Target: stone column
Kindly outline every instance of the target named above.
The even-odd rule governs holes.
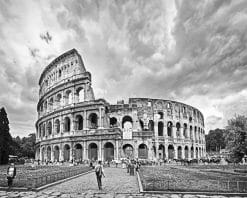
[[[177,129],[176,126],[173,125],[172,128],[172,138],[177,138],[176,131],[177,133]]]
[[[102,148],[102,142],[100,139],[99,144],[98,148],[99,146],[98,152],[98,160],[99,160],[103,161],[102,150],[103,146]]]
[[[178,159],[178,157],[177,146],[176,145],[172,145],[174,146],[174,159]]]
[[[59,155],[59,160],[62,161],[64,160],[63,150],[63,146],[64,145],[60,144]]]
[[[62,126],[64,126],[64,122],[62,116],[60,116],[60,133],[62,137],[64,131],[64,127]]]
[[[120,141],[116,140],[116,160],[120,159],[119,158],[119,142]]]
[[[84,140],[82,144],[83,144],[83,153],[82,160],[86,160],[87,159],[86,152],[86,142]]]
[[[99,108],[99,128],[102,128],[102,116],[101,113],[102,115],[102,110],[100,106]]]
[[[185,147],[183,146],[181,146],[182,150],[181,148],[181,158],[184,159],[185,159]]]
[[[83,114],[84,114],[83,117],[83,129],[86,130],[87,128],[87,116],[86,109]]]
[[[188,146],[188,160],[191,160],[191,146]]]
[[[54,162],[54,154],[53,145],[51,145],[51,161]]]
[[[165,159],[168,160],[168,145],[165,145]]]
[[[167,127],[167,121],[162,122],[164,123],[163,131],[164,135],[164,137],[167,137],[168,136]]]
[[[180,138],[184,139],[183,132],[184,128],[182,127],[181,126],[179,130]]]

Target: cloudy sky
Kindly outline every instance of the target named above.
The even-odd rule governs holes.
[[[155,0],[151,1],[97,0],[38,1],[22,0],[14,1],[0,0],[0,106],[5,106],[10,122],[11,136],[24,136],[35,131],[35,122],[37,118],[36,107],[38,100],[38,79],[45,66],[57,56],[70,49],[76,48],[82,56],[87,70],[92,73],[94,90],[97,98],[103,97],[113,104],[118,100],[133,97],[145,97],[169,99],[180,101],[196,107],[201,110],[205,117],[206,131],[219,127],[224,127],[228,119],[237,114],[245,114],[247,109],[247,49],[247,0],[210,0],[200,1],[196,0],[174,1],[170,0],[164,1]]]

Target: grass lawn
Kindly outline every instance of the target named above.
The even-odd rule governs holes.
[[[218,191],[223,192],[247,192],[247,173],[235,173],[233,169],[247,169],[247,166],[234,167],[230,166],[207,165],[189,166],[177,166],[163,165],[165,166],[147,167],[142,167],[140,171],[140,176],[143,186],[144,190],[150,191],[151,190],[165,190],[188,191],[209,191],[214,192]]]
[[[85,172],[89,171],[91,168],[87,166],[83,165],[73,166],[38,166],[34,167],[23,165],[18,165],[16,166],[17,172],[16,176],[13,182],[13,187],[35,188],[66,178]],[[8,166],[0,166],[0,186],[2,187],[7,186],[7,181],[6,177],[7,169]]]

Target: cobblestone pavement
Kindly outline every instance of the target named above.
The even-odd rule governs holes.
[[[64,198],[88,198],[92,197],[103,198],[139,198],[143,197],[148,198],[212,198],[225,198],[230,196],[222,196],[216,195],[212,196],[185,194],[187,195],[177,194],[143,194],[139,193],[138,185],[136,176],[130,176],[126,173],[126,169],[114,168],[106,168],[105,171],[106,178],[103,178],[103,190],[99,191],[97,187],[97,183],[95,173],[90,173],[54,186],[45,189],[39,192],[34,192],[30,191],[26,192],[8,191],[0,191],[0,198],[14,197],[27,198]],[[231,196],[236,198],[239,196]]]
[[[116,168],[105,168],[104,170],[106,178],[103,177],[102,180],[103,190],[101,191],[98,190],[97,182],[95,173],[90,173],[82,176],[54,186],[48,188],[43,191],[57,191],[67,193],[74,192],[79,193],[83,193],[89,191],[89,192],[93,191],[99,193],[132,193],[138,193],[139,191],[138,184],[136,176],[131,176],[127,174],[126,169]]]

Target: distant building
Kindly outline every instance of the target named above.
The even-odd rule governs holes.
[[[197,109],[193,107],[179,102],[161,99],[141,98],[130,98],[128,102],[119,101],[114,105],[109,104],[105,99],[95,99],[94,93],[91,84],[91,76],[90,72],[86,71],[82,58],[74,48],[53,60],[44,70],[41,75],[39,82],[40,89],[39,96],[39,101],[37,105],[38,117],[36,124],[37,131],[36,138],[36,159],[43,161],[51,161],[92,160],[117,160],[128,157],[154,160],[157,159],[191,159],[204,157],[206,152],[205,147],[205,140],[204,121],[203,114]]]

